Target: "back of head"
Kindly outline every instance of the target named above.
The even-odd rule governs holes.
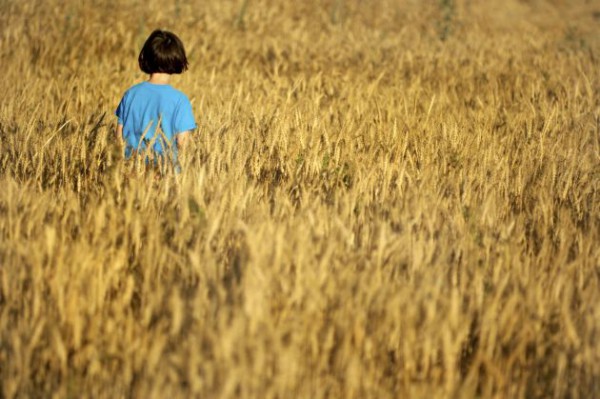
[[[188,63],[183,44],[179,38],[172,32],[160,30],[155,30],[147,39],[138,57],[139,66],[142,71],[148,74],[158,73],[179,74],[187,69]]]

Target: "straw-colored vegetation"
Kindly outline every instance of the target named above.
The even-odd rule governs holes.
[[[600,397],[600,67],[600,6],[591,1],[466,1],[335,0],[147,1],[3,0],[0,7],[0,398],[43,398],[587,398]],[[186,44],[192,69],[171,82],[191,98],[199,125],[182,172],[160,178],[124,161],[115,145],[113,112],[124,90],[144,78],[137,68],[137,54],[147,35],[157,26],[175,31]]]

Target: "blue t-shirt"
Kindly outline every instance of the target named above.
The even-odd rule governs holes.
[[[167,84],[155,84],[146,81],[133,86],[126,91],[115,113],[118,118],[118,123],[123,126],[123,138],[126,144],[125,155],[129,158],[134,151],[143,151],[150,148],[159,156],[169,152],[171,148],[175,157],[177,151],[175,139],[175,134],[194,129],[197,127],[190,102],[186,95],[180,91]],[[156,128],[160,119],[160,129]]]

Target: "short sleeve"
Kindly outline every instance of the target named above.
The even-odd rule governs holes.
[[[194,117],[191,104],[188,98],[184,97],[180,103],[177,109],[173,123],[173,130],[174,134],[195,129],[197,126]]]
[[[117,116],[119,125],[124,125],[125,104],[126,100],[126,96],[124,95],[121,100],[115,112],[116,117]]]

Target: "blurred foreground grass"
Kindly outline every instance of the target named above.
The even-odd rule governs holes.
[[[588,398],[600,396],[600,263],[599,12],[594,2],[528,1],[339,1],[141,2],[9,1],[0,2],[0,58],[2,67],[0,122],[0,397],[413,398]],[[125,88],[144,78],[137,68],[137,53],[148,33],[157,26],[175,31],[186,44],[192,69],[172,82],[191,98],[200,127],[184,172],[157,180],[122,160],[113,142],[114,110]]]

